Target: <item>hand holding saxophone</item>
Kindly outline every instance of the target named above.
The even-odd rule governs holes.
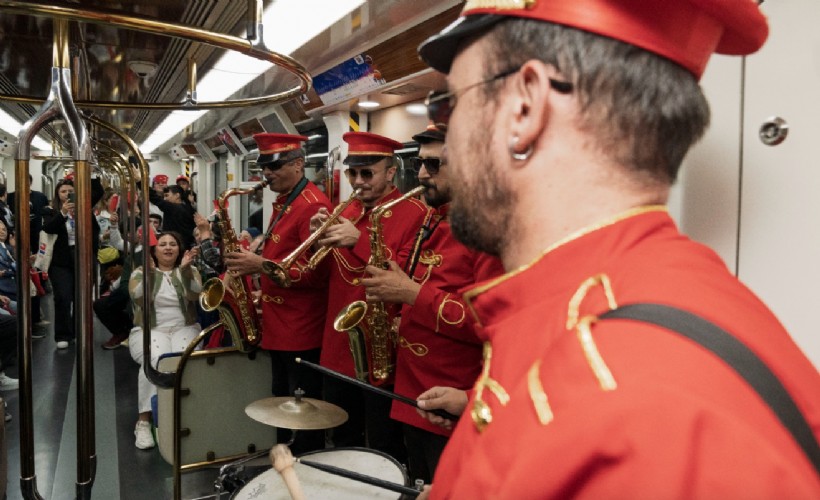
[[[396,262],[388,261],[389,269],[385,270],[376,266],[368,265],[366,271],[370,276],[362,279],[361,283],[366,287],[366,301],[371,302],[380,302],[401,303],[413,305],[421,289],[421,285],[412,280],[400,267]]]
[[[224,255],[224,260],[226,268],[230,271],[240,275],[253,274],[263,272],[262,264],[265,260],[262,256],[240,247],[238,251],[228,253]]]

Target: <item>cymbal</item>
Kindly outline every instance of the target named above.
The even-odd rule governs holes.
[[[245,413],[251,418],[264,424],[288,429],[301,430],[315,430],[331,428],[341,425],[348,420],[348,413],[340,407],[324,401],[310,398],[282,397],[272,397],[254,401],[245,408]]]

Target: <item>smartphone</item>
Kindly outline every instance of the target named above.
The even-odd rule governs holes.
[[[73,191],[68,194],[68,202],[73,203],[75,203],[75,191],[74,193]]]

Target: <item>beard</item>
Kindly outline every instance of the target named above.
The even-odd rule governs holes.
[[[453,182],[451,187],[452,199],[448,216],[453,234],[461,242],[470,248],[500,257],[504,245],[511,240],[508,236],[510,226],[513,197],[508,183],[501,177],[493,164],[489,149],[490,139],[485,127],[476,127],[467,144],[482,145],[478,148],[472,148],[460,157],[465,168],[457,169],[464,174],[457,182]]]
[[[438,208],[450,201],[449,190],[442,190],[435,184],[426,180],[424,181],[419,181],[421,186],[425,187],[423,194],[426,204],[434,208]]]

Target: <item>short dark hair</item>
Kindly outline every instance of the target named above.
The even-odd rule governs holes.
[[[163,191],[165,193],[167,192],[179,194],[181,198],[185,199],[184,198],[185,194],[185,190],[183,189],[179,186],[175,184],[174,185],[170,185],[164,188]]]
[[[7,192],[7,188],[5,184],[0,183],[0,197],[4,196]]]
[[[163,219],[162,215],[155,213],[150,213],[149,215],[149,219],[154,218],[152,219],[157,219],[161,222]]]
[[[488,78],[503,70],[513,68],[533,59],[552,65],[572,83],[581,109],[579,127],[596,137],[599,150],[649,181],[670,184],[675,180],[682,161],[691,146],[701,138],[709,123],[709,107],[697,81],[691,73],[674,62],[629,44],[580,30],[556,24],[524,19],[510,19],[498,23],[488,35],[485,71]],[[486,96],[492,100],[500,83],[484,86]]]

